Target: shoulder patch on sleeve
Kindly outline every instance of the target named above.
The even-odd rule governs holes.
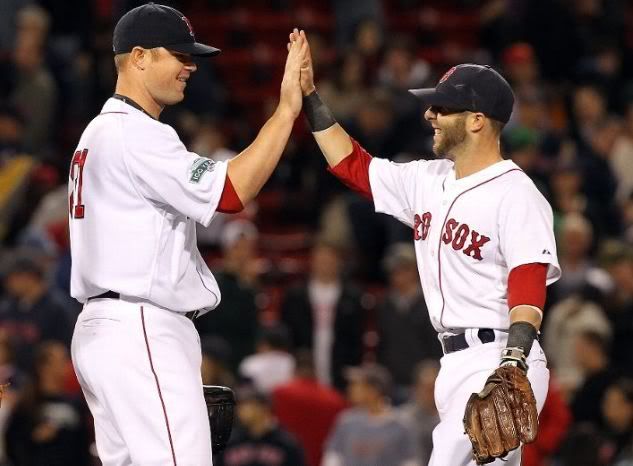
[[[213,171],[215,163],[213,160],[206,158],[197,158],[192,164],[190,169],[189,180],[190,183],[199,183],[200,180],[205,173]]]

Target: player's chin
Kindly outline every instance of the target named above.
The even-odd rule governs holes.
[[[166,100],[165,104],[168,105],[173,105],[179,103],[183,100],[185,96],[184,93],[184,89],[182,90],[177,90],[171,93],[167,99]]]

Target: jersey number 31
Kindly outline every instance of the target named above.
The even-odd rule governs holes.
[[[70,179],[72,183],[72,191],[69,198],[69,209],[71,217],[79,219],[84,218],[85,211],[85,207],[82,202],[83,169],[88,153],[88,149],[84,149],[76,151],[72,159],[70,170]]]

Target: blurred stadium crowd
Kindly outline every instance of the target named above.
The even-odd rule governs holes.
[[[536,443],[524,449],[524,466],[633,466],[633,5],[628,0],[301,0],[187,0],[168,3],[189,15],[199,39],[224,50],[218,58],[199,62],[183,103],[164,112],[160,120],[173,125],[191,150],[217,160],[230,158],[250,143],[277,98],[288,34],[295,25],[307,31],[314,57],[318,91],[350,133],[373,155],[400,161],[431,157],[431,131],[423,123],[419,102],[406,90],[431,85],[454,63],[491,63],[508,78],[516,92],[515,111],[503,134],[504,154],[527,172],[552,205],[563,278],[549,289],[541,338],[553,375]],[[436,415],[432,391],[441,351],[421,294],[410,230],[391,219],[374,213],[372,205],[347,190],[326,171],[326,164],[300,118],[280,165],[259,198],[237,216],[218,215],[209,228],[199,230],[200,249],[217,276],[223,296],[220,307],[196,321],[202,339],[204,382],[238,388],[238,425],[227,450],[214,460],[217,465],[328,465],[335,452],[346,466],[427,465]],[[91,420],[69,362],[69,346],[74,322],[82,307],[68,296],[70,263],[67,229],[67,167],[82,129],[112,93],[116,79],[111,50],[111,26],[126,11],[142,2],[121,0],[1,0],[0,5],[0,239],[2,243],[0,301],[0,382],[10,382],[0,409],[0,465],[96,465]]]

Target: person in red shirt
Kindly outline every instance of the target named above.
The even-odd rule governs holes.
[[[335,390],[317,381],[315,374],[312,352],[305,350],[297,352],[296,361],[295,377],[290,381],[276,388],[272,393],[273,411],[282,427],[293,434],[302,445],[306,454],[306,461],[309,466],[320,466],[324,443],[339,413],[347,407],[345,399]]]
[[[535,442],[524,446],[522,454],[522,466],[546,466],[550,464],[548,460],[553,453],[557,452],[567,435],[568,429],[572,421],[572,414],[563,397],[560,389],[554,378],[550,378],[548,394],[539,417],[539,431]]]

